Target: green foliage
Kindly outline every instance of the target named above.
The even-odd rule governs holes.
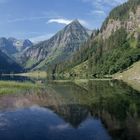
[[[121,48],[117,48],[119,49],[114,49],[114,50],[104,55],[103,56],[100,60],[97,65],[97,69],[96,69],[95,73],[100,75],[101,73],[102,75],[109,74],[113,74],[119,71],[122,71],[130,66],[135,62],[139,60],[140,60],[140,49],[136,49],[128,48],[127,49]]]
[[[128,39],[128,37],[127,33],[123,27],[112,34],[108,39],[104,41],[102,45],[104,50],[103,51],[102,55],[100,55],[97,51],[94,55],[94,59],[95,59],[97,60],[95,64],[91,66],[95,68],[92,72],[93,74],[98,76],[100,75],[113,74],[119,71],[122,71],[130,66],[135,62],[139,60],[140,60],[140,49],[138,48],[133,48],[129,45],[132,44],[131,39]]]

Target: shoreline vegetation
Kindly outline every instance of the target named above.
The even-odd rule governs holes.
[[[81,78],[77,77],[70,77],[62,78],[62,77],[57,79],[53,79],[53,80],[48,76],[46,71],[34,71],[26,73],[14,74],[3,74],[3,76],[21,76],[38,79],[45,79],[52,80],[54,82],[62,82],[60,83],[67,82],[77,82],[75,83],[84,82],[88,82],[90,80],[98,80],[96,81],[103,80],[118,80],[122,81],[126,83],[130,86],[136,90],[140,91],[140,63],[139,61],[135,63],[130,67],[124,71],[122,72],[117,73],[113,75],[107,76],[104,78],[91,78],[85,77]]]
[[[66,82],[72,82],[79,83],[83,82],[84,83],[90,81],[88,80],[98,81],[102,80],[100,81],[117,80],[118,80],[122,81],[126,83],[130,86],[136,90],[140,91],[140,74],[139,70],[140,66],[140,62],[137,62],[128,69],[125,71],[124,72],[115,74],[111,76],[110,75],[108,79],[107,77],[105,78],[81,78],[77,77],[73,78],[74,77],[67,79],[58,79],[60,78],[52,80],[53,82],[57,82],[61,83]],[[32,78],[38,79],[37,78],[41,79],[40,78],[44,79],[46,78],[47,80],[48,76],[47,78],[47,73],[43,71],[35,71],[33,72],[17,74],[5,74],[2,76],[22,76]],[[48,80],[50,80],[49,78]],[[1,85],[1,81],[0,83]],[[130,74],[131,73],[133,74]],[[8,82],[9,84],[9,81]]]
[[[34,91],[39,90],[42,86],[41,85],[36,83],[36,84],[29,82],[23,82],[9,81],[0,81],[0,95],[7,94],[22,93],[25,91],[25,92],[29,91],[28,92],[31,90]]]

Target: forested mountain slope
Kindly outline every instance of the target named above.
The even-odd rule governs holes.
[[[140,0],[129,0],[129,1],[120,6],[119,6],[112,10],[107,18],[104,22],[100,30],[96,32],[96,35],[91,37],[84,45],[81,49],[74,54],[73,59],[62,64],[62,63],[58,64],[55,68],[56,73],[71,73],[69,74],[74,75],[78,74],[73,71],[74,67],[78,65],[82,65],[83,62],[87,61],[87,65],[88,69],[86,74],[89,74],[90,76],[99,77],[106,75],[111,75],[119,71],[123,71],[124,70],[130,66],[135,62],[140,60]],[[53,68],[52,66],[54,74],[54,67]]]

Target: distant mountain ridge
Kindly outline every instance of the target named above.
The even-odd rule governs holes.
[[[1,38],[0,39],[0,50],[6,54],[9,55],[9,56],[22,51],[27,48],[31,47],[33,44],[31,41],[26,39],[27,40],[20,40],[13,38],[8,38],[8,39],[3,37]]]
[[[2,74],[7,73],[5,74],[14,73],[18,73],[23,72],[24,69],[18,64],[4,53],[1,51],[0,52],[0,74]]]
[[[27,68],[38,69],[46,69],[49,64],[52,63],[57,63],[69,58],[75,51],[79,50],[79,49],[84,42],[87,41],[90,35],[89,34],[90,32],[80,24],[78,20],[74,20],[73,22],[68,25],[63,29],[56,34],[48,40],[47,40],[35,45],[32,47],[26,50],[21,57],[22,62]]]
[[[24,71],[24,69],[19,63],[18,65],[17,58],[13,55],[19,54],[27,48],[31,47],[32,46],[32,42],[29,40],[20,40],[13,38],[8,38],[8,39],[3,37],[1,38],[0,39],[0,74],[7,73],[5,74],[14,73],[19,73]]]

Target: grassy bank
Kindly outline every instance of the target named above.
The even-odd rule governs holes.
[[[140,91],[140,61],[135,63],[133,65],[125,71],[121,73],[118,73],[113,76],[114,79],[122,80],[127,83],[135,89]]]
[[[29,82],[23,83],[11,81],[0,81],[0,94],[7,94],[20,93],[25,91],[29,91],[34,90],[34,91],[40,89],[41,87],[41,85],[30,83]]]

